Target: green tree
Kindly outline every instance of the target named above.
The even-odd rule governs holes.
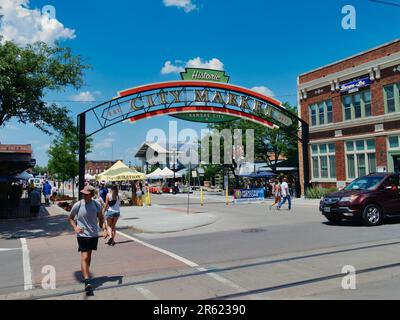
[[[43,175],[43,174],[48,172],[48,170],[47,166],[42,166],[44,167],[37,165],[32,169],[32,171],[34,174]]]
[[[246,120],[238,120],[234,122],[218,123],[208,125],[208,129],[214,129],[221,131],[225,129],[229,129],[233,135],[235,129],[239,129],[243,130],[252,129],[254,130],[254,152],[255,160],[261,160],[272,166],[274,172],[276,172],[276,167],[280,157],[284,156],[288,158],[297,155],[298,151],[298,138],[297,140],[298,123],[294,121],[293,125],[285,131],[280,128],[271,129],[259,124]],[[239,180],[235,172],[238,166],[237,162],[233,160],[231,165],[225,165],[225,169],[226,169],[234,174],[236,183],[237,188]],[[296,107],[291,106],[288,102],[282,105],[288,110],[295,115],[297,115]],[[224,169],[223,165],[212,167],[212,171],[216,173],[222,173]],[[221,141],[221,163],[223,163],[224,149],[223,143]],[[245,134],[243,134],[243,139],[242,144],[246,149],[246,143]]]
[[[51,91],[61,91],[70,86],[78,90],[83,84],[83,71],[90,67],[84,64],[82,58],[78,55],[73,55],[70,48],[64,48],[57,46],[51,47],[41,41],[31,45],[21,46],[9,41],[0,44],[0,96],[3,103],[0,112],[0,127],[13,118],[22,124],[32,123],[35,127],[48,134],[54,129],[58,131],[65,131],[74,124],[66,107],[54,103],[48,104],[43,99],[46,94]]]
[[[49,158],[48,167],[50,174],[57,176],[57,179],[62,181],[63,185],[66,180],[72,179],[72,187],[73,197],[75,197],[75,178],[79,173],[79,164],[78,160],[79,148],[79,140],[77,134],[72,129],[65,132],[54,139],[51,146],[48,151]],[[92,138],[86,138],[86,154],[90,153],[92,148]]]

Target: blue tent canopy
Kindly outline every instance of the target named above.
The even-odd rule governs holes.
[[[260,178],[269,178],[277,176],[278,175],[271,172],[257,172],[259,173],[255,173],[239,175],[240,177],[255,178],[255,179]]]

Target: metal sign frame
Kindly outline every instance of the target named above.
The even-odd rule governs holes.
[[[81,190],[84,186],[85,156],[85,146],[86,138],[92,136],[98,132],[122,122],[131,122],[162,115],[171,115],[183,113],[203,112],[229,115],[261,124],[271,128],[279,128],[293,135],[293,125],[301,130],[301,137],[297,137],[303,145],[303,165],[305,180],[305,190],[309,185],[309,161],[308,157],[309,125],[304,121],[283,107],[279,101],[248,89],[225,83],[205,81],[173,81],[151,84],[124,90],[119,92],[117,97],[78,114],[77,119],[77,124],[79,135],[79,186]],[[87,128],[87,122],[91,127]]]

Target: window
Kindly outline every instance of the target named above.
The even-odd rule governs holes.
[[[376,148],[374,139],[370,139],[368,140],[361,140],[347,141],[346,146],[347,178],[352,179],[356,178],[372,173],[376,172],[376,159],[375,150]]]
[[[399,140],[400,136],[389,136],[388,140],[389,142],[389,149],[398,149],[400,148],[400,144]]]
[[[336,179],[336,171],[335,148],[335,144],[331,144],[319,144],[311,145],[312,157],[312,167],[313,179]]]
[[[385,111],[387,113],[400,112],[400,83],[396,83],[398,84],[393,84],[385,86],[384,89]]]
[[[327,100],[319,103],[314,104],[309,106],[310,114],[310,120],[311,126],[314,126],[328,124],[333,122],[333,113],[332,104],[331,100]]]
[[[344,117],[345,120],[352,120],[366,117],[370,117],[372,115],[371,110],[371,95],[370,90],[366,90],[366,91],[354,93],[355,94],[350,94],[343,96],[342,100]]]

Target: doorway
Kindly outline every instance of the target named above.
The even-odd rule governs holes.
[[[391,156],[393,157],[393,162],[394,172],[398,173],[399,171],[400,173],[400,155],[395,155]]]

